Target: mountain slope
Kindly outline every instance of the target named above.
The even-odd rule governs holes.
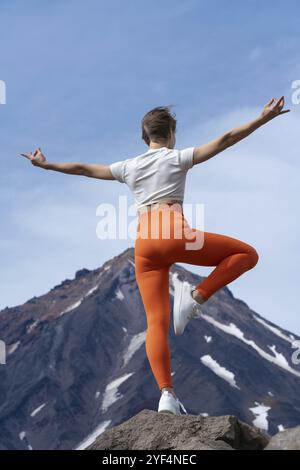
[[[7,365],[0,365],[0,389],[2,398],[0,408],[0,449],[74,449],[90,435],[89,442],[106,429],[121,423],[144,409],[157,410],[159,392],[145,353],[146,317],[135,279],[133,247],[103,264],[101,268],[91,271],[84,269],[77,272],[74,280],[66,280],[43,296],[33,298],[21,306],[3,309],[0,313],[0,337],[7,343]],[[293,351],[291,344],[295,338],[292,334],[272,324],[250,309],[245,302],[235,298],[228,288],[223,288],[203,306],[204,315],[188,324],[184,334],[178,337],[174,335],[171,316],[169,344],[171,349],[173,382],[177,394],[190,414],[233,415],[241,420],[274,434],[280,430],[300,424],[300,367],[290,361]],[[170,271],[170,288],[171,302],[175,283],[186,280],[194,284],[202,278],[177,265],[173,265]]]

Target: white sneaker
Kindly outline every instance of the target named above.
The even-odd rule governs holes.
[[[200,305],[192,296],[192,292],[195,288],[195,286],[191,286],[188,282],[185,281],[181,282],[176,282],[174,289],[174,298],[173,319],[173,323],[174,327],[175,335],[181,335],[184,331],[187,324],[192,318],[197,318],[201,316],[202,311]]]
[[[167,390],[164,390],[161,395],[158,407],[158,412],[166,412],[178,415],[179,415],[183,414],[179,411],[181,406],[183,410],[187,415],[187,412],[183,405],[179,400],[178,398],[175,398],[173,394]]]

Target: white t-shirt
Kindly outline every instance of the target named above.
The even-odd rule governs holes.
[[[144,153],[135,157],[115,162],[109,165],[113,175],[120,183],[126,183],[133,193],[137,209],[148,204],[158,202],[171,202],[175,200],[183,202],[184,196],[186,173],[193,165],[193,155],[194,147],[189,147],[181,150],[164,147],[157,149],[150,149]]]

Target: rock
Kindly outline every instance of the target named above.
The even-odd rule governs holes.
[[[85,276],[90,273],[90,270],[86,269],[87,268],[83,268],[81,269],[77,271],[76,271],[75,275],[75,279],[78,279]]]
[[[269,443],[269,436],[258,429],[254,428],[230,415],[217,417],[204,417],[197,415],[174,415],[167,413],[161,413],[146,409],[126,421],[102,433],[86,450],[157,450],[161,449],[168,450],[224,450],[245,449],[262,450]]]
[[[300,450],[300,426],[297,427],[284,430],[285,431],[280,432],[271,438],[271,439],[265,450]]]

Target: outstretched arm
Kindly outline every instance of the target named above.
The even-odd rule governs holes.
[[[289,112],[291,110],[283,110],[284,104],[284,95],[280,99],[276,100],[273,98],[265,105],[262,112],[259,117],[239,127],[232,129],[221,136],[199,147],[195,147],[193,157],[193,161],[194,165],[203,162],[207,160],[243,139],[252,133],[261,126],[279,115]]]
[[[68,174],[85,176],[94,178],[111,180],[115,179],[111,172],[109,165],[93,164],[87,164],[79,162],[61,163],[56,163],[48,162],[45,157],[40,148],[38,148],[32,153],[24,153],[20,154],[30,160],[33,165],[48,170],[52,170]]]

